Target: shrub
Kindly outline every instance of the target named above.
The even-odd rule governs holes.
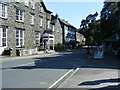
[[[63,45],[64,44],[57,43],[59,44],[55,44],[55,51],[63,51],[64,50]]]

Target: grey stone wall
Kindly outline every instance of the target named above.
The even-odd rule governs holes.
[[[15,37],[16,30],[15,27],[20,28],[21,28],[25,29],[24,34],[24,47],[27,48],[35,48],[36,44],[35,46],[35,33],[36,29],[38,32],[39,30],[41,34],[41,36],[44,31],[45,29],[46,31],[46,13],[45,11],[41,13],[40,13],[38,8],[39,8],[40,3],[38,2],[35,3],[35,9],[33,10],[30,5],[28,7],[24,5],[24,2],[21,3],[11,2],[8,7],[8,17],[9,18],[5,19],[0,18],[0,21],[2,21],[2,24],[0,25],[5,25],[9,27],[8,30],[8,41],[7,39],[8,47],[5,49],[9,49],[12,48],[12,51],[11,56],[16,56],[16,49],[18,49],[20,48],[16,48],[16,37],[15,39],[16,35]],[[18,7],[23,9],[25,10],[24,15],[24,21],[23,23],[19,22],[16,21],[16,8],[14,8],[14,5],[18,6]],[[31,25],[31,17],[30,12],[34,13],[35,15],[35,19],[34,23],[35,21],[34,25]],[[43,16],[43,26],[41,27],[39,23],[40,23],[40,16]],[[20,49],[21,50],[21,47]]]
[[[62,44],[62,39],[63,41],[62,36],[62,30],[61,25],[58,19],[55,24],[55,26],[54,36],[55,40],[55,44],[59,44],[58,43]]]

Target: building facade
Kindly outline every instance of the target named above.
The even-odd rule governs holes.
[[[76,35],[76,28],[64,20],[59,18],[58,14],[54,15],[52,15],[52,12],[47,9],[43,1],[42,0],[38,0],[36,3],[35,0],[13,0],[9,2],[5,2],[4,0],[0,0],[0,55],[20,56],[27,55],[38,54],[36,53],[40,50],[54,50],[54,46],[57,44],[61,44],[67,47],[72,46],[70,47],[75,47]]]
[[[76,33],[76,43],[77,47],[84,45],[85,45],[86,40],[84,36],[84,35],[77,32]]]
[[[63,40],[62,41],[65,48],[75,48],[76,46],[76,28],[72,25],[68,23],[68,21],[63,20],[65,19],[60,19],[60,22],[62,30],[62,38]]]
[[[53,25],[53,32],[55,40],[54,43],[55,45],[60,44],[62,44],[64,42],[62,41],[63,39],[62,35],[63,36],[62,28],[60,22],[59,15],[58,14],[54,15],[56,16],[52,15],[52,19],[51,22]]]
[[[0,2],[0,37],[0,54],[6,55],[17,56],[33,54],[36,54],[37,50],[36,46],[37,47],[40,46],[40,41],[44,33],[44,31],[48,29],[49,28],[49,24],[50,20],[49,19],[51,15],[52,12],[48,11],[50,10],[47,10],[43,2],[39,1],[40,2],[35,2],[35,0],[30,0],[32,1],[26,0],[23,2],[18,1],[20,0],[16,0],[13,2],[4,2],[3,0],[1,1]]]

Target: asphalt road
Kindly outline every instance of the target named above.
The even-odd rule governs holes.
[[[40,57],[42,56],[35,58],[17,59],[5,61],[2,61],[2,88],[47,88],[49,87],[61,77],[71,69],[75,67],[77,62],[79,62],[80,58],[80,57],[79,53],[82,51],[78,50],[77,51],[69,52],[62,52],[58,54],[50,55],[49,55],[45,57]]]
[[[94,88],[94,86],[97,88],[97,87],[109,85],[110,84],[104,84],[100,82],[104,82],[105,83],[112,79],[116,80],[119,77],[118,72],[119,68],[120,68],[117,60],[113,57],[105,56],[106,57],[102,60],[87,59],[85,54],[85,50],[83,49],[78,49],[80,50],[76,50],[68,52],[61,52],[61,53],[44,56],[42,56],[35,58],[17,59],[5,61],[2,62],[2,88],[47,88],[49,87],[64,75],[70,70],[74,68],[74,67],[78,67],[79,69],[78,71],[68,78],[61,84],[60,84],[58,88],[90,88],[90,87]],[[94,83],[95,83],[95,85],[89,85],[91,82]],[[96,84],[97,83],[101,84],[100,86],[95,86]],[[116,85],[117,82],[116,81],[114,85]]]

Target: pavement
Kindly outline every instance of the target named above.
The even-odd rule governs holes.
[[[51,54],[58,54],[60,52],[54,52],[56,51],[52,50],[46,53],[45,51],[43,51],[37,52],[39,53],[35,55],[21,56],[12,57],[10,56],[0,56],[0,61],[6,61],[10,60],[19,59],[31,58],[40,57],[44,57]]]
[[[86,57],[84,57],[84,63],[81,65],[82,64],[78,63],[79,70],[75,73],[73,74],[68,78],[60,85],[59,84],[58,89],[63,88],[69,88],[67,89],[73,88],[82,90],[86,89],[84,90],[98,90],[96,89],[105,90],[110,90],[108,89],[113,90],[113,89],[117,90],[120,90],[120,64],[118,59],[109,53],[106,55],[105,56],[103,60],[86,59]]]

